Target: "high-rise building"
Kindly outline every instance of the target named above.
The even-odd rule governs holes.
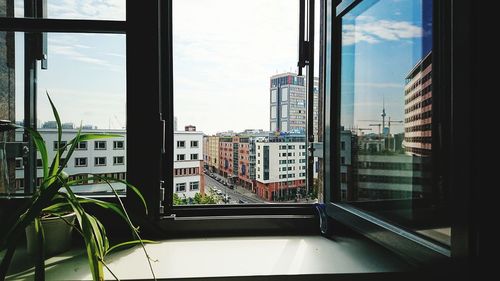
[[[270,132],[282,132],[305,133],[307,126],[307,82],[305,77],[296,75],[295,73],[288,72],[286,73],[278,74],[271,77],[270,82]],[[313,103],[313,133],[317,140],[318,129],[319,107],[319,78],[314,78]]]
[[[279,74],[272,76],[270,80],[270,131],[275,132],[300,132],[304,133],[307,126],[306,117],[307,104],[306,99],[306,93],[305,78],[292,73],[288,72],[287,73]]]
[[[431,155],[432,141],[432,53],[430,52],[420,61],[413,68],[406,77],[405,94],[405,114],[404,125],[405,131],[404,142],[405,152],[410,155],[425,156]]]

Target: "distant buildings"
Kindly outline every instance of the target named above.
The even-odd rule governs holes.
[[[404,129],[405,127],[404,145],[406,153],[410,155],[423,156],[430,156],[432,147],[432,54],[431,52],[420,61],[419,61],[406,77],[405,94],[405,112]]]

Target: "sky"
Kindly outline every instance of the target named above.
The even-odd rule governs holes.
[[[381,123],[381,117],[382,109],[385,104],[386,122],[390,116],[392,121],[404,121],[404,91],[405,77],[420,59],[425,56],[432,46],[428,32],[432,23],[428,18],[424,19],[422,5],[426,5],[432,1],[400,0],[386,0],[384,1],[365,1],[346,15],[343,20],[342,77],[341,122],[346,128],[372,128],[372,133],[378,133],[377,126],[370,127],[370,124]],[[404,131],[403,123],[392,122],[391,127],[391,133],[398,133]]]
[[[174,14],[173,22],[174,50],[174,114],[177,118],[179,128],[189,124],[208,134],[229,130],[240,131],[247,129],[269,129],[269,80],[271,75],[289,71],[296,72],[298,25],[298,0],[173,0]],[[410,0],[381,0],[356,16],[347,14],[343,31],[344,49],[343,62],[343,84],[352,86],[343,88],[343,122],[347,124],[359,119],[379,119],[384,98],[387,114],[394,120],[403,120],[404,76],[420,57],[422,48],[422,19],[420,1]],[[81,34],[62,34],[50,33],[49,38],[49,70],[38,70],[39,118],[41,122],[53,120],[44,92],[49,92],[59,110],[64,122],[91,124],[100,128],[123,128],[126,124],[126,80],[125,35]],[[49,0],[48,18],[100,19],[125,20],[125,0]],[[16,93],[18,101],[22,101],[23,85],[23,33],[16,33]],[[16,16],[22,16],[22,0],[16,0]],[[17,119],[22,121],[22,102],[17,102]],[[361,122],[358,126],[367,126]]]

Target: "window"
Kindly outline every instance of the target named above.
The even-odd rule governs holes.
[[[75,148],[75,150],[87,150],[87,148],[88,142],[86,141],[82,141],[78,143],[77,144]]]
[[[177,148],[185,148],[185,141],[177,141]]]
[[[62,141],[61,140],[60,145],[59,147],[59,143],[58,141],[54,141],[53,144],[53,150],[55,151],[59,149],[60,148],[65,147],[67,143],[66,141]]]
[[[21,159],[16,159],[15,162],[15,166],[17,170],[22,169],[23,169],[23,160]]]
[[[178,154],[177,157],[177,161],[181,161],[185,160],[185,154]]]
[[[198,141],[191,141],[190,144],[192,148],[197,148],[198,146]]]
[[[198,154],[191,154],[190,156],[191,158],[189,159],[194,160],[198,160]]]
[[[113,149],[116,150],[120,150],[124,149],[124,141],[113,141]]]
[[[85,157],[76,157],[75,160],[75,167],[86,167],[87,165],[87,158]]]
[[[284,101],[288,101],[288,88],[283,88],[282,90],[281,97],[281,101],[286,102]]]
[[[114,156],[113,159],[113,165],[124,165],[124,156]]]
[[[94,141],[94,149],[97,150],[106,150],[106,141]]]
[[[195,182],[190,182],[190,191],[198,191],[199,189],[199,182],[197,181]]]
[[[176,187],[175,190],[177,192],[185,192],[186,190],[186,183],[177,183],[175,187]]]
[[[95,157],[94,166],[105,166],[106,164],[106,157]]]

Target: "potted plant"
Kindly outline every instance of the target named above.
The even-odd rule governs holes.
[[[48,239],[45,234],[45,230],[49,230],[49,224],[43,223],[49,218],[53,220],[57,219],[68,227],[76,229],[83,239],[90,269],[94,280],[104,280],[105,256],[112,251],[123,246],[141,244],[149,264],[154,279],[155,277],[151,264],[151,260],[145,249],[144,244],[152,241],[141,239],[137,228],[133,225],[121,200],[111,182],[119,182],[128,186],[130,190],[138,196],[147,212],[146,202],[138,189],[126,181],[95,175],[90,176],[87,180],[95,180],[107,182],[118,203],[111,203],[75,194],[70,188],[84,180],[71,180],[64,169],[78,143],[95,139],[121,137],[120,135],[106,134],[82,134],[80,128],[74,138],[66,144],[61,142],[62,128],[58,112],[48,94],[47,94],[57,124],[58,136],[58,148],[53,160],[49,163],[46,145],[44,140],[38,132],[29,128],[25,128],[29,133],[36,146],[42,160],[43,178],[40,186],[26,204],[22,206],[12,224],[8,225],[3,224],[1,228],[7,231],[0,233],[0,251],[6,250],[0,265],[0,280],[4,279],[17,246],[26,229],[27,235],[35,239],[27,246],[31,249],[35,248],[35,280],[44,280],[46,251],[53,251],[45,246]],[[104,226],[98,218],[87,212],[86,207],[90,203],[114,212],[127,223],[133,234],[133,240],[111,246]],[[70,218],[73,214],[75,219]],[[72,230],[65,230],[66,233]],[[116,277],[108,268],[112,275]]]

